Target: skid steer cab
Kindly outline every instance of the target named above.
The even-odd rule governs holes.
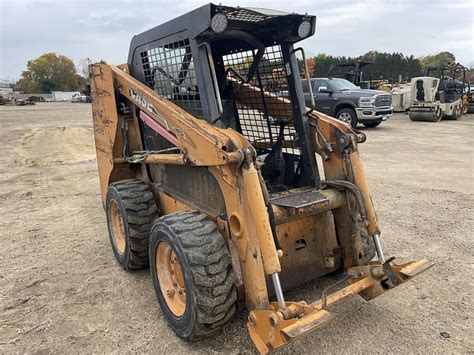
[[[400,264],[392,258],[385,259],[380,242],[380,230],[357,148],[366,136],[343,123],[305,106],[300,77],[302,71],[308,79],[303,50],[293,45],[315,33],[315,16],[283,13],[279,11],[208,4],[134,37],[131,42],[128,63],[117,66],[96,63],[91,69],[94,129],[101,191],[112,249],[119,264],[127,271],[150,266],[153,285],[163,314],[176,334],[186,340],[196,340],[218,331],[238,312],[247,307],[249,333],[259,351],[266,353],[285,345],[299,336],[319,328],[331,318],[330,305],[342,298],[357,294],[369,300],[412,278],[433,264],[425,260]],[[340,273],[340,279],[317,300],[312,303],[285,300],[284,292],[330,273]]]

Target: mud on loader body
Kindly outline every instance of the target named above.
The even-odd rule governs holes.
[[[331,318],[328,306],[345,297],[358,293],[368,301],[432,266],[425,260],[398,265],[393,258],[385,260],[380,244],[380,231],[357,149],[366,137],[342,122],[305,107],[296,53],[295,43],[314,34],[316,17],[267,10],[226,7],[210,4],[132,38],[128,64],[118,66],[98,64],[91,67],[94,128],[101,190],[113,251],[121,266],[128,269],[150,266],[154,287],[162,310],[172,329],[183,339],[194,340],[215,332],[245,305],[249,311],[248,324],[250,335],[260,352],[265,353],[285,345],[297,337],[318,328]],[[332,294],[325,290],[320,300],[310,304],[285,300],[284,291],[336,271],[344,273],[344,288],[340,281]],[[288,98],[283,98],[282,91],[289,91]]]

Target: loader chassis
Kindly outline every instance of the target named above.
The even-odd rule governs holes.
[[[249,309],[249,332],[259,351],[264,352],[283,346],[298,336],[317,328],[331,318],[326,306],[349,295],[359,294],[368,300],[407,280],[431,266],[426,260],[399,265],[392,259],[385,260],[380,245],[380,231],[356,144],[365,141],[365,135],[330,117],[305,107],[294,43],[314,33],[316,17],[271,11],[228,7],[209,4],[133,38],[127,64],[118,66],[98,64],[91,67],[94,128],[102,199],[107,213],[127,232],[125,250],[133,260],[141,260],[150,235],[150,263],[155,290],[164,313],[174,331],[183,339],[192,340],[215,331],[234,315],[236,297]],[[347,271],[348,286],[310,305],[286,301],[282,292],[335,271]],[[156,209],[143,199],[144,212],[140,210],[141,195],[132,195],[133,190],[153,194]],[[111,212],[114,201],[124,199],[122,211],[132,211],[131,219],[125,212],[119,218]],[[131,268],[116,249],[116,257],[124,268]],[[115,240],[113,226],[109,228],[113,248]],[[219,294],[208,301],[206,292]],[[322,157],[321,167],[317,165],[316,154]],[[127,235],[128,227],[140,232]],[[136,247],[129,249],[129,238]],[[377,249],[378,259],[371,261]],[[289,91],[285,99],[281,91]],[[278,302],[270,302],[274,294]],[[155,214],[161,218],[149,220]]]

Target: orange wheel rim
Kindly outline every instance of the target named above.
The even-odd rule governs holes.
[[[180,262],[177,256],[169,243],[161,241],[156,247],[155,260],[155,268],[161,291],[163,296],[170,311],[177,317],[181,317],[185,313],[186,304],[185,281]]]
[[[109,206],[110,211],[110,215],[112,226],[112,236],[113,242],[117,251],[121,254],[123,254],[125,250],[125,245],[126,243],[125,238],[125,234],[124,225],[118,204],[115,200],[111,200],[110,207]]]

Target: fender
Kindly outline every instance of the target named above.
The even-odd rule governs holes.
[[[349,100],[345,99],[344,100],[338,101],[338,102],[334,108],[333,113],[332,111],[332,116],[335,117],[337,112],[340,110],[341,106],[350,106],[354,109],[358,108],[357,107],[357,105],[353,102]]]

